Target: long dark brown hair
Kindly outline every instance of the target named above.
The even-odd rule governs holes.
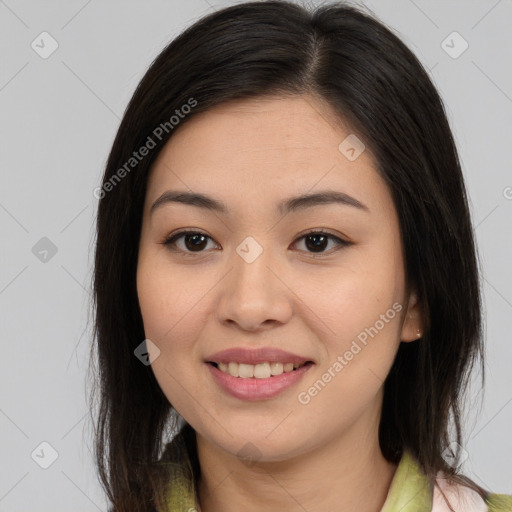
[[[133,352],[145,338],[136,289],[138,248],[147,181],[152,164],[171,135],[195,115],[229,100],[267,96],[312,94],[326,102],[367,146],[392,194],[402,234],[407,288],[414,288],[423,307],[424,334],[419,341],[401,344],[385,385],[379,436],[381,449],[387,460],[398,463],[405,448],[411,451],[430,480],[441,470],[461,481],[454,464],[446,463],[442,454],[453,440],[462,446],[462,406],[472,366],[480,360],[483,380],[483,344],[478,258],[461,166],[442,100],[423,66],[396,34],[368,11],[341,3],[324,5],[314,10],[284,1],[241,3],[207,15],[178,35],[152,62],[128,104],[107,161],[99,197],[94,276],[94,359],[96,363],[98,411],[95,423],[95,452],[100,478],[115,512],[155,510],[155,463],[162,457],[167,429],[175,426],[176,414],[157,383],[150,366],[143,365]],[[195,438],[189,427],[179,434],[198,472]],[[133,152],[147,144],[150,136],[155,146],[133,166]],[[183,114],[175,127],[169,121],[178,109]],[[470,482],[482,495],[486,492]]]

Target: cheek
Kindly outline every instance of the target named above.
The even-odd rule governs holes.
[[[207,304],[204,293],[213,285],[199,286],[193,272],[183,272],[169,271],[169,265],[158,261],[156,257],[148,258],[140,257],[137,275],[137,293],[146,337],[156,344],[160,352],[150,366],[162,390],[171,404],[180,412],[191,407],[185,391],[192,392],[198,369],[197,362],[201,357],[194,342],[199,339],[204,328],[205,308]]]
[[[170,325],[168,316],[164,314],[167,308],[168,299],[165,292],[165,287],[158,271],[148,263],[143,262],[139,264],[137,274],[137,293],[146,337],[153,340],[160,347],[165,330],[169,328]]]
[[[365,410],[372,409],[376,415],[382,387],[394,360],[399,344],[400,318],[403,305],[394,300],[393,291],[384,286],[379,286],[372,275],[366,278],[346,280],[343,284],[345,293],[339,293],[339,287],[333,292],[324,295],[315,312],[322,321],[314,320],[317,325],[321,325],[324,334],[321,340],[324,353],[319,366],[311,377],[305,380],[300,390],[301,394],[297,398],[304,412],[319,429],[332,428],[334,433],[341,424],[348,428]],[[318,332],[320,328],[310,327]]]
[[[367,247],[357,253],[341,267],[334,268],[328,272],[321,272],[307,280],[302,280],[302,284],[293,287],[300,300],[301,314],[302,318],[308,318],[314,331],[324,336],[337,349],[343,349],[346,342],[372,326],[384,315],[386,327],[382,331],[388,333],[392,332],[397,336],[399,331],[399,310],[404,306],[392,308],[393,304],[403,301],[401,285],[401,269],[391,250],[387,252],[376,245],[371,250]],[[388,254],[384,259],[381,254]]]
[[[184,331],[190,336],[199,325],[196,321],[201,310],[201,299],[205,293],[205,285],[198,283],[198,278],[190,271],[184,270],[179,272],[171,268],[169,264],[156,255],[140,259],[137,274],[137,293],[144,325],[145,333],[148,338],[154,337],[155,341],[165,349],[169,345],[171,340],[182,340]]]
[[[303,389],[307,394],[303,401],[310,399],[316,404],[318,414],[328,413],[329,404],[337,404],[349,411],[357,411],[364,407],[379,391],[390,369],[399,346],[400,326],[404,308],[401,286],[402,276],[401,260],[393,244],[380,243],[365,247],[341,269],[337,269],[319,284],[318,280],[311,280],[316,284],[303,284],[299,297],[311,297],[303,312],[310,322],[309,328],[320,336],[323,353],[321,365],[314,379],[306,383]],[[311,393],[307,393],[308,386],[314,386]],[[323,396],[319,399],[314,398],[317,392]],[[382,254],[388,255],[383,259]]]

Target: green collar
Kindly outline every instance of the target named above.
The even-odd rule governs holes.
[[[182,465],[175,463],[166,463],[166,473],[169,485],[167,490],[168,494],[165,500],[166,504],[165,512],[195,512],[199,511],[195,496],[195,489],[193,479],[186,474]]]
[[[421,470],[417,462],[409,452],[405,451],[402,456],[394,476],[385,502],[380,512],[430,512],[432,508],[432,500],[433,492],[432,487],[427,477]]]

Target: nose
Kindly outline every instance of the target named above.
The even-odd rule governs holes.
[[[241,329],[247,331],[256,331],[271,328],[289,321],[293,313],[292,301],[293,293],[287,285],[286,277],[269,250],[265,250],[255,259],[245,258],[236,253],[232,259],[232,269],[225,278],[224,283],[219,289],[221,295],[218,302],[217,311],[217,319],[224,324],[236,324]]]

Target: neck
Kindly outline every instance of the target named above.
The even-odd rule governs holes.
[[[198,489],[201,512],[238,512],[242,510],[249,512],[261,511],[263,502],[266,511],[317,512],[328,510],[337,510],[345,512],[379,512],[385,501],[397,466],[388,462],[383,456],[378,443],[378,417],[371,428],[363,429],[362,424],[369,425],[367,418],[351,427],[349,432],[344,432],[342,437],[334,439],[312,451],[284,461],[261,461],[251,465],[242,463],[239,459],[197,434],[197,446],[201,472]]]

